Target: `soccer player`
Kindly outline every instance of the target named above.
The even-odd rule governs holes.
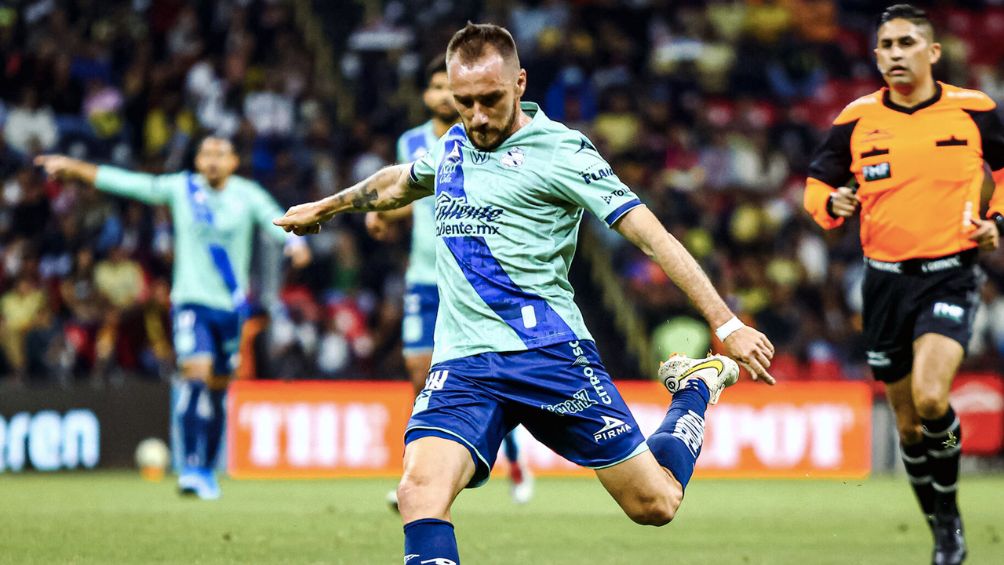
[[[275,222],[296,234],[317,233],[321,223],[341,212],[394,208],[435,193],[437,276],[441,297],[431,372],[416,402],[405,435],[404,471],[398,491],[405,536],[405,563],[455,563],[460,561],[449,508],[462,488],[480,486],[487,478],[503,436],[518,423],[567,460],[594,469],[600,481],[631,519],[641,524],[664,525],[675,517],[702,446],[705,411],[739,375],[737,363],[723,355],[697,360],[676,356],[660,368],[660,376],[674,397],[664,420],[647,442],[603,365],[574,300],[567,276],[584,208],[646,251],[685,292],[723,340],[727,350],[766,383],[774,381],[767,371],[774,349],[765,336],[736,319],[692,257],[616,175],[584,135],[548,118],[536,104],[520,102],[528,81],[509,31],[491,24],[469,24],[452,37],[447,50],[449,84],[462,121],[447,132],[427,155],[411,164],[388,167],[349,189],[315,202],[295,206]]]
[[[412,224],[410,258],[405,277],[407,285],[402,326],[403,352],[407,370],[417,396],[423,388],[431,367],[434,331],[439,304],[439,292],[436,285],[435,226],[435,203],[433,198],[425,198],[394,210],[367,212],[366,225],[372,237],[384,241],[390,232],[390,225],[411,218]],[[429,121],[402,134],[397,143],[397,159],[399,163],[408,163],[422,158],[457,121],[458,116],[449,87],[445,59],[437,58],[428,65],[425,75],[427,85],[422,100],[432,116]],[[515,503],[527,503],[533,496],[533,477],[520,456],[516,434],[514,430],[505,436],[503,451],[509,463],[511,496]],[[393,507],[397,507],[396,490],[387,496]]]
[[[890,6],[880,17],[875,54],[887,87],[850,103],[837,118],[811,165],[804,198],[805,208],[824,229],[836,228],[856,213],[860,216],[860,233],[866,267],[863,289],[863,320],[868,362],[876,379],[886,384],[886,395],[895,414],[904,462],[910,481],[934,534],[933,562],[937,564],[961,563],[967,554],[957,499],[961,434],[959,419],[949,403],[949,389],[971,335],[973,317],[979,299],[977,249],[997,249],[1004,210],[1004,132],[993,101],[985,94],[934,81],[931,70],[942,52],[925,12],[906,4]],[[979,217],[985,161],[992,169],[996,187],[986,219]],[[856,191],[844,185],[853,176],[859,187]]]
[[[246,298],[255,224],[285,243],[294,267],[300,268],[310,262],[310,251],[304,240],[289,236],[268,221],[282,210],[264,189],[252,181],[233,175],[239,161],[230,140],[209,136],[200,143],[195,160],[196,173],[185,172],[158,176],[136,173],[109,166],[100,166],[59,155],[40,156],[34,161],[53,177],[78,180],[113,194],[171,208],[175,241],[172,291],[174,344],[183,379],[178,409],[185,463],[178,480],[179,492],[205,499],[217,499],[221,493],[214,472],[224,428],[226,387],[235,368],[241,322],[247,308]]]

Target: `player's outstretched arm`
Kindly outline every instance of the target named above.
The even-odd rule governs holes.
[[[750,371],[754,380],[762,380],[769,384],[774,384],[775,380],[768,371],[775,349],[766,336],[754,329],[740,323],[725,303],[699,265],[688,252],[662,225],[646,206],[637,206],[623,216],[614,226],[622,235],[637,246],[658,264],[676,285],[682,289],[709,323],[722,338],[730,356],[747,367]]]
[[[158,176],[130,171],[106,165],[99,166],[94,164],[60,155],[43,155],[35,158],[34,165],[42,167],[49,176],[64,180],[77,180],[93,186],[100,190],[123,197],[136,199],[149,204],[169,204],[172,196],[170,176]]]
[[[64,180],[78,180],[90,185],[95,185],[98,173],[98,166],[94,164],[60,155],[52,154],[54,155],[41,155],[35,158],[34,163],[37,166],[42,167],[46,174],[52,177]]]
[[[428,191],[410,180],[410,164],[404,164],[387,167],[359,183],[338,193],[320,200],[291,207],[283,217],[273,220],[274,224],[281,227],[287,231],[302,235],[319,232],[320,224],[340,213],[386,210],[402,207],[421,197],[429,195]]]

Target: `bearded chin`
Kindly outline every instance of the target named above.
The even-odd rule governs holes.
[[[518,116],[519,105],[519,101],[514,101],[513,107],[509,117],[506,123],[501,130],[502,134],[497,141],[489,146],[482,146],[475,142],[474,137],[469,135],[468,137],[471,142],[478,150],[485,151],[492,151],[502,144],[507,139],[513,134],[513,128]]]

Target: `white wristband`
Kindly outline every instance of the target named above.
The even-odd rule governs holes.
[[[733,333],[745,327],[745,325],[741,320],[734,316],[733,317],[716,329],[715,333],[719,340],[723,341]]]

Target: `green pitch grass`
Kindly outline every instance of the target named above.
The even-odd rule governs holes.
[[[863,481],[694,481],[675,523],[663,528],[633,526],[594,479],[540,479],[535,500],[525,506],[514,506],[509,500],[505,480],[493,479],[485,488],[462,493],[454,512],[462,558],[466,564],[520,563],[535,564],[896,564],[929,562],[930,537],[903,478],[879,478]],[[383,502],[392,480],[352,480],[305,482],[223,481],[224,499],[210,503],[176,497],[172,481],[146,483],[135,473],[118,473],[0,476],[0,563],[302,563],[401,564],[403,537],[398,519]],[[966,477],[961,488],[961,501],[967,523],[971,565],[1004,562],[1004,476]]]

